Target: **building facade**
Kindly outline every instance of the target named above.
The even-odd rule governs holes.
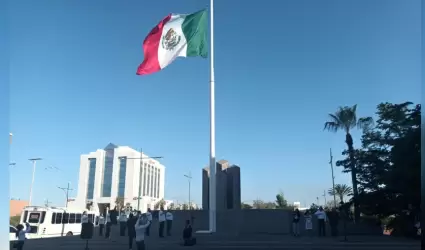
[[[117,200],[127,206],[143,211],[153,207],[160,200],[164,198],[164,191],[165,167],[156,160],[150,158],[145,154],[126,146],[117,146],[111,143],[104,148],[88,154],[81,155],[80,160],[80,168],[78,189],[78,193],[75,202],[80,206],[104,213],[105,209],[111,208],[115,207]]]
[[[12,199],[10,201],[10,217],[15,216],[21,215],[22,211],[24,208],[24,207],[28,206],[28,201]]]
[[[216,210],[233,209],[241,209],[241,197],[240,174],[240,167],[235,165],[230,166],[228,161],[224,160],[221,160],[216,163]],[[210,174],[209,167],[205,167],[202,171],[202,205],[203,209],[209,209],[209,180]]]

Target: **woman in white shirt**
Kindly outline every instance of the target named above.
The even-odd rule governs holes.
[[[145,250],[145,246],[144,242],[145,232],[146,228],[150,225],[150,221],[148,219],[146,215],[142,215],[137,221],[135,225],[136,240],[137,250]]]
[[[29,233],[31,229],[31,228],[28,222],[24,224],[26,225],[26,227],[24,231],[24,226],[21,224],[20,224],[17,226],[16,237],[18,241],[15,243],[14,248],[16,248],[18,250],[23,250],[23,248],[26,238],[26,233]]]
[[[312,216],[309,210],[307,210],[304,215],[305,221],[305,229],[308,235],[311,236],[312,236],[312,232],[311,234],[313,228],[312,217]]]

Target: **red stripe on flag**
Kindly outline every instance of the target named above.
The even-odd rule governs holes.
[[[161,70],[158,59],[158,53],[159,45],[164,25],[171,19],[171,14],[166,17],[155,27],[151,31],[145,39],[143,43],[144,59],[142,63],[139,66],[136,73],[138,75],[144,75],[153,73]]]

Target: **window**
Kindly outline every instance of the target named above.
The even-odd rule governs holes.
[[[62,224],[68,224],[69,222],[69,213],[64,213],[63,216],[62,220]]]
[[[56,222],[56,213],[53,213],[52,216],[51,220],[51,224],[55,224]]]
[[[10,233],[16,233],[16,231],[17,231],[14,227],[10,226]]]
[[[96,158],[90,158],[89,161],[89,169],[87,187],[87,193],[86,195],[87,199],[93,199],[94,191],[95,178],[96,166]]]
[[[158,174],[157,172],[158,176],[157,193],[157,198],[159,198],[159,193],[160,185],[161,181],[160,183],[161,178],[160,175],[160,170],[158,167]]]
[[[105,154],[105,161],[103,178],[102,193],[102,197],[109,197],[111,196],[112,176],[113,166],[114,152],[114,148],[107,148]]]
[[[154,178],[153,173],[153,166],[150,166],[150,181],[151,179],[150,184],[150,188],[151,186],[149,196],[152,197],[153,197],[154,193],[153,195],[153,186],[154,188],[153,182],[154,184],[153,180],[153,176]]]
[[[44,210],[41,214],[40,224],[43,224],[45,219],[46,212]]]
[[[75,223],[81,223],[82,214],[76,214],[76,219]]]
[[[75,224],[76,217],[75,213],[70,213],[69,216],[69,224]]]
[[[40,217],[41,217],[40,213],[30,213],[28,221],[30,223],[39,223],[40,221]]]
[[[151,188],[150,184],[151,176],[150,170],[150,166],[148,164],[147,169],[147,185],[146,183],[147,187],[147,194],[145,195],[150,196],[150,192]]]
[[[143,169],[143,195],[145,196],[147,193],[147,181],[146,183],[147,176],[146,178],[147,174],[147,172],[146,174],[147,170],[146,164],[145,162]]]
[[[121,158],[120,159],[119,178],[118,189],[118,197],[124,197],[125,195],[125,190],[126,172],[126,168],[127,158],[125,157]]]
[[[157,189],[157,170],[154,166],[153,170],[154,178],[153,193],[153,197],[158,198],[156,197]]]
[[[54,224],[62,224],[62,220],[63,214],[61,213],[56,213],[56,223]]]

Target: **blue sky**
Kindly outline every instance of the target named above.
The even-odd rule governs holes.
[[[322,131],[327,114],[336,110],[338,106],[358,104],[359,117],[373,115],[379,102],[420,102],[421,44],[420,1],[368,0],[348,1],[267,1],[217,0],[215,6],[215,39],[217,159],[226,159],[241,166],[242,200],[248,202],[254,199],[273,200],[277,192],[282,191],[290,202],[312,203],[330,187],[329,148],[333,149],[336,160],[341,159],[340,153],[345,147],[343,133],[333,134]],[[135,76],[136,68],[143,59],[142,42],[150,30],[169,13],[191,13],[208,6],[208,0],[162,1],[38,1],[10,1],[10,128],[15,136],[10,152],[10,161],[17,163],[10,171],[10,195],[15,198],[28,199],[31,179],[31,164],[27,158],[40,157],[45,159],[38,164],[33,197],[35,203],[42,204],[45,198],[58,205],[64,204],[64,193],[56,187],[63,186],[70,181],[76,195],[80,155],[106,146],[110,142],[142,149],[151,156],[165,156],[163,162],[166,167],[166,199],[187,201],[187,184],[183,175],[189,172],[194,176],[192,194],[197,203],[201,203],[201,168],[209,163],[209,61],[201,58],[178,59],[162,72],[143,77]],[[350,183],[350,178],[336,169],[336,183]],[[359,145],[359,133],[354,133],[355,145]],[[45,170],[50,166],[57,167],[59,171]]]

